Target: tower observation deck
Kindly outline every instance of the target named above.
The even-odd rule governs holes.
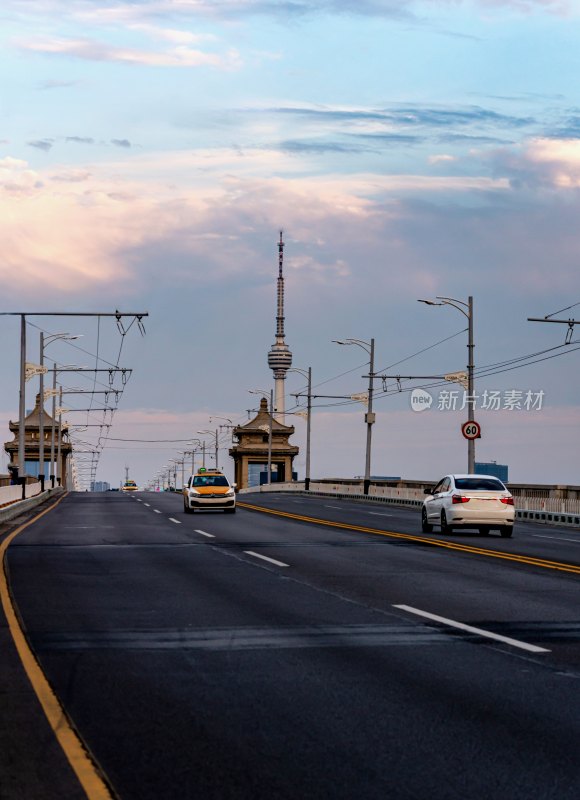
[[[268,366],[273,371],[275,383],[274,416],[279,422],[284,422],[285,406],[285,385],[286,373],[292,363],[292,354],[284,339],[284,289],[283,266],[283,253],[284,249],[283,232],[280,230],[280,239],[278,243],[279,263],[279,271],[277,283],[277,308],[275,341],[268,354]]]

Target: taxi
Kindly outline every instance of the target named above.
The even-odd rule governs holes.
[[[129,492],[138,491],[138,487],[135,481],[131,480],[126,480],[123,485],[122,487],[122,491],[125,492]]]
[[[236,509],[235,484],[230,484],[227,478],[221,471],[208,469],[201,467],[196,474],[191,476],[183,487],[184,507],[184,513],[192,513],[197,509],[220,509],[227,513],[235,513]]]

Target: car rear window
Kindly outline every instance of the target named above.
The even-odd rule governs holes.
[[[455,478],[455,485],[457,489],[475,491],[505,491],[506,489],[504,485],[497,479],[489,478]]]

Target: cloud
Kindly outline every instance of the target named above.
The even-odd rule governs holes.
[[[44,151],[45,152],[49,152],[53,146],[54,140],[48,139],[43,139],[39,140],[35,140],[29,141],[28,140],[27,145]]]
[[[62,172],[50,175],[50,180],[58,182],[71,183],[77,183],[87,181],[91,177],[91,173],[87,170],[81,169],[67,169]]]
[[[132,146],[130,141],[126,139],[111,139],[111,143],[117,147],[124,148],[131,148],[131,145]]]
[[[482,162],[487,161],[495,175],[500,173],[508,178],[513,188],[519,191],[525,190],[537,193],[544,191],[564,191],[580,188],[580,139],[539,138],[531,139],[519,146],[499,148],[482,155]]]
[[[461,108],[431,107],[421,105],[411,106],[395,106],[391,108],[365,109],[338,107],[294,106],[293,105],[262,109],[274,114],[293,116],[325,121],[354,122],[376,122],[403,127],[420,127],[439,128],[475,125],[479,128],[483,125],[514,129],[519,129],[533,124],[537,121],[531,117],[521,117],[502,114],[493,110],[475,106]]]
[[[158,52],[126,47],[118,47],[86,38],[79,39],[59,38],[38,38],[30,40],[20,40],[17,44],[21,49],[61,56],[68,56],[85,60],[104,62],[118,62],[130,65],[138,65],[156,67],[181,67],[185,68],[206,66],[226,70],[235,70],[240,68],[242,63],[240,55],[235,48],[231,48],[223,54],[205,52],[183,45],[179,45],[164,52]]]
[[[63,88],[69,88],[78,85],[77,81],[46,80],[45,80],[39,83],[38,88],[41,90],[47,90]]]
[[[94,138],[90,137],[69,136],[65,138],[66,143],[70,142],[82,144],[94,144]]]
[[[198,44],[204,42],[212,42],[217,40],[216,35],[205,33],[194,33],[190,31],[164,28],[150,24],[141,23],[128,25],[129,29],[147,34],[154,38],[171,42],[178,45],[185,45]]]
[[[442,163],[447,162],[447,163],[451,162],[456,161],[456,157],[452,156],[448,154],[439,154],[437,155],[433,155],[429,157],[428,161],[432,164]]]
[[[361,148],[356,146],[327,141],[322,141],[318,142],[314,141],[296,140],[285,140],[275,146],[284,152],[299,154],[306,153],[311,154],[322,154],[330,152],[335,153],[355,153],[360,152]]]

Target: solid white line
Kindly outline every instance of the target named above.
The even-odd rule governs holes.
[[[198,529],[195,529],[195,532],[210,538],[215,538],[215,536],[214,535],[203,531]]]
[[[491,632],[468,625],[405,605],[394,605],[394,607],[425,618],[438,622],[443,623],[455,628],[484,637],[493,639],[527,651],[536,653],[545,652],[550,652],[550,650],[523,642]]]
[[[380,516],[387,517],[391,517],[394,515],[392,514],[385,513],[379,512],[366,512],[370,515]]]
[[[143,504],[147,507],[150,507],[150,504],[149,503],[145,503]]]
[[[325,505],[326,508],[336,509],[340,510],[341,508],[341,507],[329,505]]]
[[[178,520],[174,518],[169,518],[169,520],[177,524],[181,524],[181,521]]]
[[[531,534],[535,537],[538,538],[553,539],[571,542],[578,543],[580,543],[580,537],[573,539],[564,537],[554,536],[541,535],[535,534]]]
[[[154,509],[154,512],[157,513],[161,514],[162,512],[160,510]]]
[[[260,554],[256,553],[252,551],[242,551],[245,553],[251,555],[269,562],[281,567],[289,567],[289,565],[285,563],[279,561]]]

